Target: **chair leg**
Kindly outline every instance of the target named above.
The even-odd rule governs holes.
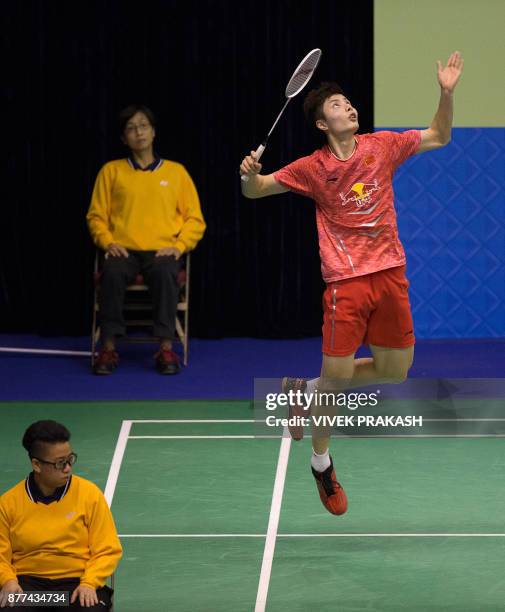
[[[176,314],[175,328],[176,326],[176,332],[180,342],[182,343],[184,351],[184,365],[186,365],[186,358],[184,340],[184,331],[178,316]]]
[[[184,326],[183,344],[184,360],[184,365],[187,366],[188,362],[188,334],[189,332],[188,328],[189,324],[189,313],[187,307],[184,316],[185,323]]]
[[[94,280],[95,286],[94,290],[93,309],[92,329],[91,338],[91,368],[94,369],[95,359],[96,345],[98,340],[99,334],[99,329],[97,325],[98,299],[97,277],[99,265],[99,261],[100,253],[98,247],[95,251],[94,266]]]
[[[97,311],[96,290],[95,292],[95,298],[93,308],[92,333],[91,331],[91,367],[94,368],[96,347],[98,339],[99,333],[99,328],[97,325]]]
[[[191,255],[192,254],[188,253],[186,259],[186,274],[185,297],[185,301],[186,307],[184,313],[184,340],[183,344],[184,348],[184,364],[186,367],[188,363],[189,343],[189,310],[190,288],[191,266]]]

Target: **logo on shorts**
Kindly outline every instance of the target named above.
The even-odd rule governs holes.
[[[339,194],[342,201],[342,206],[345,206],[349,203],[353,202],[357,208],[361,208],[371,203],[373,194],[380,189],[380,188],[376,179],[373,183],[355,183],[346,194],[341,193]]]

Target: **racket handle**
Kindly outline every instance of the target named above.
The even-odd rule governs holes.
[[[266,145],[261,143],[255,152],[256,157],[256,161],[259,161],[266,147]],[[247,175],[242,175],[240,179],[244,182],[248,182],[249,180],[249,176]]]

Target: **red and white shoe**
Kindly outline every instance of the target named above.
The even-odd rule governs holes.
[[[327,510],[334,515],[343,515],[347,510],[347,496],[341,484],[337,481],[332,459],[330,455],[330,466],[323,472],[318,472],[312,468],[311,469],[316,482],[321,501]]]

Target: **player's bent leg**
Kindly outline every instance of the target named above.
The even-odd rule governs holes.
[[[382,347],[374,345],[370,345],[370,349],[373,355],[375,368],[378,376],[379,381],[396,384],[403,382],[407,378],[408,372],[413,363],[414,351],[414,346],[399,349],[393,348]]]
[[[314,417],[336,415],[336,404],[331,402],[331,396],[346,389],[375,382],[400,383],[405,379],[413,361],[414,346],[399,349],[370,345],[373,359],[354,359],[354,353],[344,357],[323,355],[323,364],[320,378],[317,382],[318,402],[314,402],[312,408],[312,440],[314,453],[311,460],[312,472],[316,482],[320,498],[326,509],[333,514],[343,514],[347,509],[347,498],[344,490],[338,481],[328,449],[331,432],[331,427],[328,421],[315,425]],[[326,394],[327,401],[321,401],[321,394]]]
[[[354,371],[353,376],[347,385],[347,389],[382,383],[400,383],[404,381],[413,362],[414,346],[400,349],[384,347],[375,345],[369,345],[374,358],[359,358],[354,360]],[[313,384],[319,388],[319,380],[308,381],[309,388]]]

